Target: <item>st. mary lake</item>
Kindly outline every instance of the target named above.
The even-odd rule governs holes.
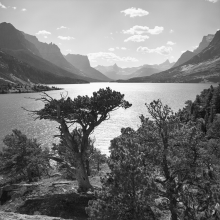
[[[175,111],[183,107],[185,102],[188,100],[194,100],[197,94],[199,94],[202,90],[210,87],[210,84],[173,84],[141,83],[137,84],[135,83],[131,84],[111,83],[92,83],[88,84],[80,84],[54,85],[65,89],[63,90],[51,91],[47,93],[52,97],[59,99],[60,97],[60,93],[70,96],[72,98],[85,95],[91,96],[94,91],[97,91],[101,88],[109,87],[114,90],[118,91],[125,95],[125,100],[129,101],[133,106],[126,110],[122,109],[119,109],[111,113],[111,118],[107,121],[103,122],[99,127],[97,127],[92,135],[96,140],[94,145],[104,153],[108,154],[108,148],[110,145],[110,140],[119,135],[122,127],[127,127],[129,126],[135,129],[140,125],[139,116],[142,114],[148,117],[148,113],[144,103],[149,103],[154,100],[161,99],[163,103],[168,105]],[[40,97],[40,93],[25,93],[23,94],[10,94],[0,95],[0,149],[2,148],[3,144],[2,140],[6,135],[11,133],[13,129],[19,129],[30,138],[36,138],[44,146],[52,146],[52,143],[59,141],[52,136],[58,134],[57,123],[45,120],[36,120],[26,111],[22,107],[31,110],[37,110],[43,107],[43,102],[34,100]]]

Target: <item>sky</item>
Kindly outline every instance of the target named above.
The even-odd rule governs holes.
[[[10,23],[17,29],[37,37],[39,41],[58,45],[63,54],[77,54],[88,55],[92,67],[93,66],[101,65],[108,66],[116,64],[121,67],[127,67],[140,66],[146,64],[158,64],[163,62],[168,59],[172,62],[176,61],[185,50],[194,50],[201,41],[203,36],[210,34],[215,34],[220,27],[220,0],[0,0],[0,22],[6,22]]]

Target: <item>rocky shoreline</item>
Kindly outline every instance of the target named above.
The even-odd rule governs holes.
[[[10,212],[1,212],[0,210],[0,220],[64,220],[63,218],[57,217],[51,217],[43,215],[26,215]]]

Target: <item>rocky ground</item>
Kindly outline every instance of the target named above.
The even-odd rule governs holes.
[[[47,217],[49,216],[37,215],[32,216],[28,215],[25,215],[9,212],[0,212],[0,220],[63,220],[63,218]]]
[[[79,193],[77,191],[78,186],[76,181],[71,181],[63,179],[60,175],[54,177],[42,180],[38,182],[29,184],[24,183],[7,186],[0,193],[0,220],[13,220],[17,219],[22,220],[36,220],[41,219],[50,220],[65,219],[82,220],[86,220],[88,216],[87,215],[85,209],[88,205],[88,201],[95,198],[94,193],[95,192]],[[97,189],[101,186],[100,180],[100,176],[104,175],[105,172],[101,171],[96,176],[90,177],[90,181],[93,186]],[[19,215],[24,214],[26,215]]]

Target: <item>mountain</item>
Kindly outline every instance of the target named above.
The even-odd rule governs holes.
[[[29,51],[35,55],[40,56],[40,52],[38,50],[35,46],[35,45],[28,41],[26,41],[22,33],[16,29],[15,29],[13,25],[9,23],[4,22],[0,24],[0,48],[5,48],[15,50],[25,50]]]
[[[170,68],[174,65],[174,63],[170,63],[168,59],[166,61],[160,64],[158,64],[150,65],[146,64],[142,66],[136,67],[122,68],[117,66],[117,64],[115,64],[112,66],[104,66],[98,65],[95,69],[101,72],[109,78],[113,79],[114,80],[126,80],[135,77],[149,76],[155,73],[157,73],[161,71],[166,70]]]
[[[207,47],[213,39],[214,37],[214,35],[210,34],[208,35],[203,37],[203,38],[199,45],[193,52],[188,50],[182,54],[180,58],[177,61],[174,66],[175,67],[180,65],[186,62],[192,58],[194,56],[199,53]]]
[[[137,70],[137,71],[130,75],[130,78],[138,77],[149,76],[155,73],[157,73],[171,68],[174,64],[175,63],[170,63],[168,59],[166,61],[160,64],[149,65],[145,65],[141,68]]]
[[[220,31],[217,31],[209,45],[198,54],[194,56],[189,60],[181,65],[159,73],[154,74],[148,77],[141,77],[129,80],[128,82],[185,82],[183,83],[192,82],[216,82],[214,83],[220,82]]]
[[[160,64],[156,64],[151,66],[155,68],[156,68],[162,71],[165,70],[169,69],[174,66],[175,62],[170,62],[168,58],[166,61]]]
[[[134,67],[122,68],[118,66],[116,65],[118,64],[115,64],[111,66],[104,66],[98,65],[98,66],[94,68],[99,71],[109,78],[113,80],[124,79],[124,80],[129,79],[131,74],[138,70],[138,69],[142,67]]]
[[[46,72],[49,72],[55,75],[56,75],[78,79],[86,80],[87,78],[84,77],[72,72],[67,71],[48,61],[43,58],[42,57],[39,51],[34,44],[27,40],[22,32],[18,30],[12,25],[9,23],[4,22],[0,24],[0,48],[6,52],[7,53],[28,64],[31,66]],[[78,73],[79,69],[75,71]]]
[[[199,48],[196,48],[193,52],[196,54],[200,53],[201,51],[207,47],[208,47],[208,46],[213,39],[214,37],[214,35],[210,34],[208,35],[203,37],[203,38],[198,47]]]
[[[85,74],[83,72],[76,68],[72,65],[66,60],[61,52],[59,47],[55,44],[51,43],[49,44],[38,41],[37,37],[24,33],[23,34],[24,36],[26,40],[27,40],[30,42],[35,45],[39,52],[41,57],[46,60],[60,67],[61,68],[73,73],[83,76],[85,76]]]
[[[182,53],[182,54],[175,64],[174,67],[178,66],[186,62],[192,58],[194,55],[195,57],[195,53],[191,51],[187,50],[186,52]]]
[[[31,66],[24,62],[23,62],[8,54],[4,51],[0,50],[0,83],[6,84],[9,83],[29,84],[32,83],[51,84],[55,84],[76,83],[86,83],[88,82],[78,79],[76,79],[65,77],[55,75],[47,71],[43,71]]]
[[[91,67],[90,64],[88,57],[83,55],[75,54],[69,54],[65,56],[65,59],[71,64],[76,67],[80,70],[86,74],[86,76],[91,78],[103,81],[110,81],[110,79],[97,70]]]

